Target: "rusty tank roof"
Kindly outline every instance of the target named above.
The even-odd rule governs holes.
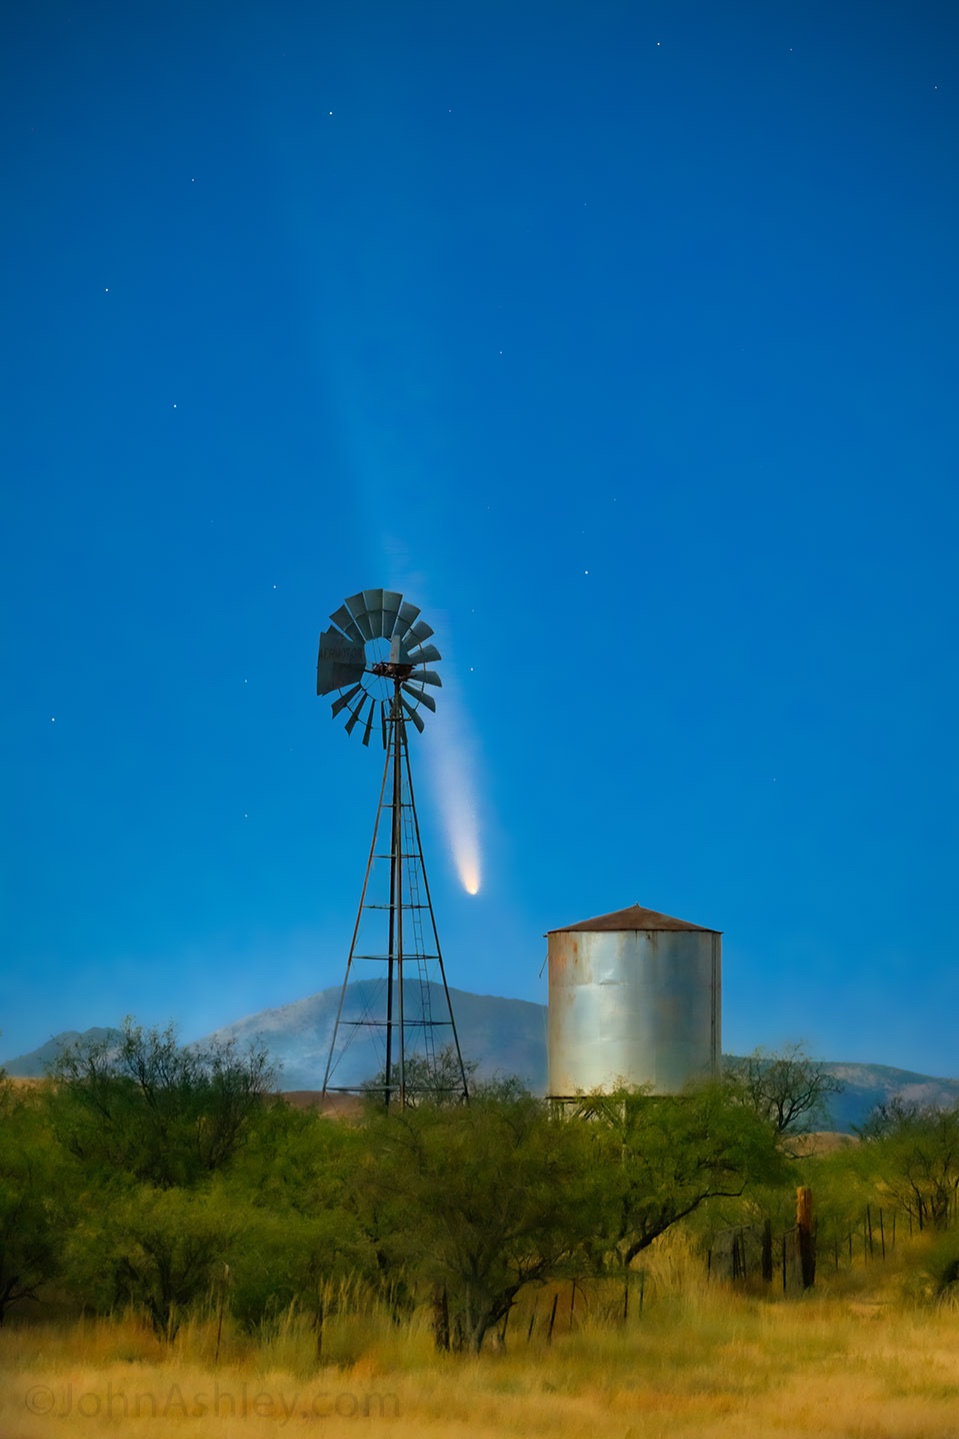
[[[573,924],[552,929],[547,934],[570,932],[688,931],[715,933],[721,932],[657,912],[635,904],[626,908]]]

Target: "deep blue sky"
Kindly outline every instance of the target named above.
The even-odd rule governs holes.
[[[1,1055],[12,1056],[66,1027],[175,1018],[185,1038],[341,981],[374,816],[381,757],[346,736],[313,691],[316,637],[346,594],[393,586],[422,606],[444,654],[441,711],[413,747],[427,857],[450,982],[482,992],[545,1000],[544,930],[636,902],[724,931],[726,1049],[804,1039],[816,1054],[957,1074],[956,600],[959,185],[959,14],[947,3],[419,3],[34,3],[6,10],[0,46],[3,570]],[[441,731],[477,804],[484,884],[474,899],[458,883],[431,769]]]

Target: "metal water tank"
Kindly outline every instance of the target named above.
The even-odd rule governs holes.
[[[637,905],[548,932],[548,1052],[550,1096],[563,1099],[594,1091],[607,1092],[626,1086],[649,1086],[654,1093],[677,1093],[694,1077],[718,1077],[721,1059],[721,933]]]

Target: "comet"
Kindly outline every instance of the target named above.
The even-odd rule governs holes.
[[[478,813],[475,795],[475,747],[470,737],[468,725],[455,695],[449,686],[444,689],[443,708],[432,725],[428,750],[430,778],[445,829],[455,870],[466,893],[472,896],[478,895],[481,885],[481,866]]]

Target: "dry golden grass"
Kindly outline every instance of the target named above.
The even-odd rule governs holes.
[[[809,1158],[825,1156],[858,1145],[860,1141],[854,1136],[840,1131],[818,1131],[794,1136],[789,1141],[790,1151],[797,1157]]]
[[[626,1326],[612,1318],[621,1297],[597,1286],[578,1296],[571,1323],[568,1285],[531,1294],[510,1320],[506,1347],[475,1358],[435,1355],[425,1318],[397,1329],[383,1313],[341,1315],[326,1326],[323,1365],[316,1363],[316,1337],[303,1317],[289,1316],[269,1340],[257,1342],[225,1326],[219,1364],[215,1364],[216,1322],[186,1324],[172,1347],[161,1342],[135,1317],[52,1324],[18,1322],[0,1333],[0,1433],[4,1439],[78,1439],[121,1434],[138,1439],[264,1439],[289,1433],[343,1437],[366,1431],[406,1439],[422,1434],[480,1439],[517,1435],[552,1439],[766,1439],[853,1439],[959,1439],[959,1311],[909,1306],[900,1295],[901,1260],[829,1279],[815,1296],[785,1300],[705,1285],[701,1270],[675,1242],[650,1259],[643,1315],[636,1301]],[[556,1291],[560,1295],[553,1343],[546,1344],[546,1320]],[[535,1303],[534,1337],[527,1343],[528,1321]]]

